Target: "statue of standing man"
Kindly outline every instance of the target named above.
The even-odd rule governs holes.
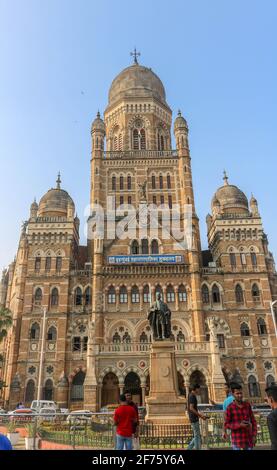
[[[161,298],[161,295],[158,291],[155,302],[151,305],[150,310],[148,315],[148,319],[151,327],[153,338],[155,340],[163,340],[171,337],[171,312],[167,305]]]

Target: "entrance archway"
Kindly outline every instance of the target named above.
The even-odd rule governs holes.
[[[117,404],[119,400],[119,382],[117,377],[114,373],[110,372],[104,376],[103,381],[101,396],[101,406],[105,406],[109,404]]]
[[[30,380],[29,380],[26,387],[25,396],[25,402],[26,406],[30,405],[33,400],[34,400],[35,390],[35,383],[32,379]]]
[[[198,398],[198,402],[201,403],[209,403],[209,401],[208,388],[206,383],[206,379],[204,375],[201,371],[197,370],[196,370],[191,374],[190,379],[190,386],[197,384],[201,385],[200,386],[200,395]]]
[[[48,400],[52,401],[53,399],[53,383],[51,379],[48,379],[45,383],[44,389],[43,392],[44,400]]]
[[[132,395],[132,398],[135,403],[140,406],[142,402],[142,395],[141,382],[139,376],[134,372],[130,372],[126,375],[124,383],[124,392],[128,390]]]
[[[85,378],[85,374],[83,371],[79,371],[74,377],[72,382],[71,391],[71,401],[83,401],[84,399],[84,386],[83,386]]]

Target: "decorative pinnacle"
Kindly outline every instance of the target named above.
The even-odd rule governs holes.
[[[60,187],[61,183],[60,172],[58,173],[58,177],[56,181],[57,185],[57,187],[55,188],[60,189],[61,185]]]
[[[178,116],[181,117],[182,115],[180,108],[178,111]]]
[[[224,169],[224,175],[223,179],[224,181],[224,185],[229,185],[228,181],[228,177],[226,172]]]
[[[100,119],[100,111],[98,110],[97,114],[97,118]]]
[[[134,57],[134,64],[138,64],[137,57],[141,55],[140,53],[136,51],[136,47],[134,47],[134,52],[131,52],[130,55]]]

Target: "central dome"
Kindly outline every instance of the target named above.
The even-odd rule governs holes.
[[[133,97],[140,98],[155,98],[164,104],[166,104],[166,98],[164,86],[159,78],[151,69],[135,63],[135,64],[124,69],[112,82],[109,92],[109,105],[113,104],[120,99]]]

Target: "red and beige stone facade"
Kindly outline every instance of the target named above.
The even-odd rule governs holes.
[[[265,384],[276,379],[276,360],[277,344],[270,306],[277,297],[277,277],[256,201],[252,196],[249,204],[243,192],[229,182],[225,174],[223,186],[218,189],[212,201],[212,214],[207,216],[209,251],[201,251],[199,225],[195,207],[187,124],[179,111],[174,123],[175,151],[171,139],[172,112],[167,103],[163,84],[153,71],[136,63],[119,73],[112,83],[109,94],[109,102],[102,121],[99,112],[91,128],[92,139],[90,204],[101,204],[107,217],[107,196],[114,197],[116,207],[124,203],[133,205],[137,211],[149,204],[168,204],[170,211],[173,204],[189,204],[192,209],[192,245],[187,249],[177,246],[173,236],[164,238],[160,225],[154,238],[148,231],[147,223],[143,237],[136,229],[132,237],[113,236],[105,230],[103,238],[88,239],[87,246],[79,245],[79,220],[75,215],[74,203],[67,192],[62,189],[59,176],[56,188],[49,190],[38,203],[31,204],[30,217],[23,227],[15,260],[3,274],[0,290],[0,303],[10,309],[13,315],[13,326],[2,348],[4,355],[1,373],[8,387],[3,390],[2,400],[12,408],[19,400],[28,404],[38,396],[56,400],[62,407],[99,409],[104,406],[117,402],[119,391],[130,387],[137,402],[144,403],[149,390],[149,356],[151,333],[147,319],[149,304],[159,289],[172,312],[172,330],[175,347],[180,394],[185,394],[190,384],[197,381],[201,384],[202,401],[223,399],[223,382],[232,378],[244,384],[245,395],[256,401],[262,401]],[[150,264],[138,256],[149,254],[179,256],[177,263],[160,263]],[[134,257],[123,264],[110,262],[130,254]],[[42,333],[45,312],[44,338]],[[41,389],[38,394],[40,372]],[[185,217],[181,208],[181,221]]]

